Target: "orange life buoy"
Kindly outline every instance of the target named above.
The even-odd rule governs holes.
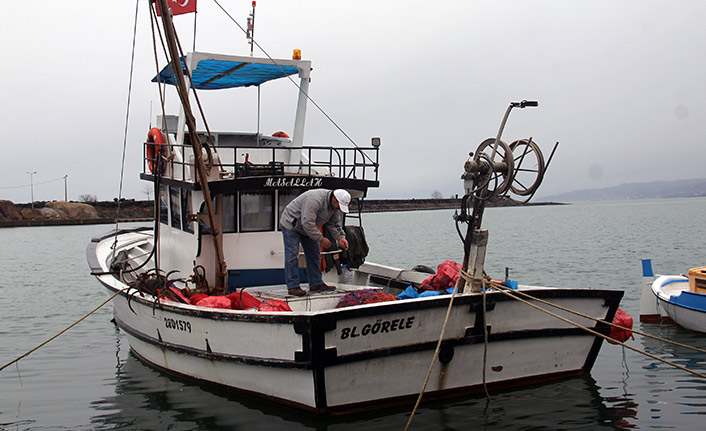
[[[282,131],[279,131],[272,134],[273,137],[275,137],[290,138],[290,136],[286,134],[286,133]]]
[[[151,128],[148,133],[147,137],[146,156],[149,166],[150,172],[154,173],[161,174],[163,169],[163,165],[160,159],[162,157],[164,150],[164,140],[161,131],[157,128]],[[156,172],[158,168],[160,172]]]

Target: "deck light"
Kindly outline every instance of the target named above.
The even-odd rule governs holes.
[[[380,137],[372,137],[371,139],[371,143],[374,148],[379,148],[381,141]]]

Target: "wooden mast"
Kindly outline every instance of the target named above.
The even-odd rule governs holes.
[[[205,167],[202,155],[202,146],[196,130],[196,122],[191,109],[188,92],[181,64],[181,58],[177,47],[175,31],[173,26],[171,13],[166,0],[155,0],[158,2],[170,56],[173,67],[172,71],[175,77],[177,90],[182,104],[194,156],[195,165],[198,173],[198,180],[202,189],[210,227],[212,231],[212,235],[216,256],[216,288],[225,288],[225,282],[227,267],[223,253],[222,234],[217,226]]]

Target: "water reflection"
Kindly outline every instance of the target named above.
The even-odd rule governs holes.
[[[706,384],[705,380],[652,358],[642,356],[639,364],[645,371],[638,388],[643,388],[642,395],[647,398],[647,403],[650,407],[649,420],[657,422],[668,420],[670,425],[689,427],[693,427],[693,415],[706,415]],[[646,337],[639,337],[643,349],[648,353],[700,373],[706,373],[706,353],[701,352]],[[701,334],[683,329],[675,325],[665,324],[641,324],[641,330],[648,334],[672,341],[706,350],[706,338]]]
[[[371,413],[344,417],[320,418],[284,407],[238,395],[224,394],[167,376],[147,366],[127,351],[127,344],[118,335],[117,340],[119,360],[115,375],[115,394],[91,403],[96,414],[92,417],[92,426],[97,429],[177,429],[182,430],[271,429],[275,427],[290,430],[310,429],[321,430],[351,430],[364,428],[368,431],[377,430],[402,429],[408,420],[411,408],[388,409]],[[511,428],[541,430],[576,429],[631,429],[637,414],[637,404],[628,394],[603,400],[595,380],[590,375],[526,389],[492,393],[489,403],[483,396],[429,403],[420,408],[415,416],[412,429],[421,430],[467,430],[470,425],[475,429],[494,430]]]

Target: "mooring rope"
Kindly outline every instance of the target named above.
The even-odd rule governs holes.
[[[502,293],[509,297],[521,302],[549,315],[596,336],[600,337],[611,342],[624,347],[681,370],[699,377],[706,379],[706,374],[701,373],[694,371],[675,363],[658,357],[643,350],[638,349],[600,333],[596,331],[536,305],[513,294],[519,291],[511,289],[491,281],[493,287],[498,288],[498,292]],[[608,324],[612,326],[631,331],[631,329],[573,311],[539,299],[525,293],[521,291],[521,294],[525,295],[533,300],[554,306],[568,312],[599,322]],[[461,276],[468,280],[478,280],[478,277],[473,277],[461,269]]]
[[[633,332],[651,338],[706,353],[704,350],[647,334],[575,311],[509,288],[493,281],[486,277],[475,277],[460,269],[460,275],[468,282],[476,282],[481,284],[483,304],[484,347],[482,377],[482,381],[487,400],[491,399],[487,388],[486,377],[486,369],[488,338],[486,315],[486,293],[489,285],[497,289],[497,291],[526,304],[538,310],[592,334],[654,359],[702,378],[706,378],[706,375],[689,369],[667,360],[661,358],[613,339],[594,330],[579,324],[512,294],[519,293],[536,301],[596,322],[604,323],[614,327]],[[405,428],[407,431],[417,410],[432,372],[433,366],[437,358],[447,324],[454,298],[457,292],[457,287],[455,287],[449,305],[442,329],[432,361],[422,389]]]
[[[482,310],[484,338],[483,364],[482,369],[482,382],[487,401],[491,400],[490,399],[490,395],[487,386],[486,372],[487,366],[488,337],[488,330],[486,316],[487,306],[486,295],[487,289],[485,281],[482,284],[482,303],[483,305]]]
[[[458,286],[455,286],[450,299],[445,318],[437,344],[429,369],[422,388],[420,392],[412,412],[404,429],[407,431],[409,428],[417,410],[431,375],[435,363],[438,356],[443,338],[448,322],[453,303],[458,290]]]
[[[28,356],[35,351],[57,338],[82,321],[97,311],[101,308],[108,303],[118,295],[125,290],[130,289],[130,286],[125,288],[121,289],[116,292],[102,303],[85,315],[56,334],[32,349],[23,354],[15,359],[0,367],[0,371],[15,363]]]
[[[601,323],[607,324],[613,327],[624,330],[649,338],[662,342],[696,351],[702,353],[706,353],[706,349],[702,349],[697,347],[684,344],[646,333],[635,329],[624,327],[608,321],[590,316],[561,306],[532,296],[524,292],[512,289],[498,283],[491,282],[492,286],[502,291],[504,290],[513,293],[517,293],[525,297],[531,298],[536,301],[556,308],[581,317]]]

